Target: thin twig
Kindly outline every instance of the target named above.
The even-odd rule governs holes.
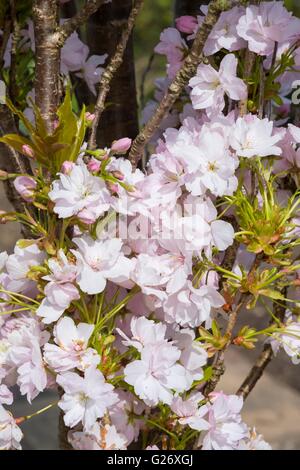
[[[202,24],[197,33],[191,49],[182,66],[173,80],[153,115],[140,132],[134,141],[130,153],[129,158],[134,168],[142,157],[145,147],[167,113],[172,107],[193,75],[195,75],[198,65],[202,62],[203,58],[202,52],[206,41],[213,27],[217,22],[222,11],[232,6],[232,1],[225,2],[218,0],[212,0],[209,5],[208,12]]]
[[[251,76],[252,72],[255,62],[256,58],[256,54],[248,49],[247,49],[245,53],[245,56],[244,61],[245,67],[243,75],[244,80],[248,81]],[[248,111],[248,94],[247,92],[247,97],[239,102],[239,112],[240,116],[244,116]]]
[[[266,368],[272,359],[273,357],[273,353],[271,345],[266,344],[263,349],[257,360],[244,381],[238,390],[237,395],[241,396],[246,399],[255,386],[256,384],[263,374]]]
[[[261,120],[264,116],[265,102],[265,76],[263,64],[262,62],[260,65],[260,77],[259,96],[259,107],[258,116]]]
[[[125,28],[122,33],[120,41],[117,46],[116,51],[109,64],[106,68],[101,77],[99,87],[99,91],[95,108],[95,115],[92,126],[89,141],[89,148],[93,150],[96,146],[96,135],[101,115],[105,109],[105,101],[110,90],[111,82],[122,63],[124,54],[137,17],[143,5],[144,0],[135,0]]]
[[[65,21],[62,26],[57,29],[53,38],[56,43],[59,47],[62,47],[67,38],[78,28],[86,22],[90,16],[97,12],[98,9],[104,4],[105,0],[88,0],[83,8],[76,14],[71,18]]]
[[[235,297],[234,303],[236,306],[229,315],[228,321],[224,335],[227,340],[222,350],[217,352],[213,367],[213,375],[210,380],[206,384],[204,389],[204,393],[206,396],[213,391],[214,391],[217,385],[225,371],[224,361],[225,359],[225,353],[228,348],[231,344],[232,334],[238,318],[238,315],[241,309],[245,304],[248,298],[249,294],[247,293],[243,293],[241,294],[238,292]],[[248,274],[249,281],[252,278],[262,259],[262,255],[257,255],[254,260]]]
[[[147,76],[151,69],[155,55],[154,51],[149,58],[148,63],[142,74],[141,80],[140,91],[140,102],[143,109],[145,105],[145,83]]]

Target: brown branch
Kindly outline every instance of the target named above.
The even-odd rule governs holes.
[[[36,104],[40,108],[43,119],[44,118],[48,132],[51,133],[53,129],[53,124],[56,116],[56,112],[59,102],[60,51],[59,47],[53,40],[53,35],[57,28],[58,24],[58,2],[55,0],[33,0],[33,17],[35,37],[36,58],[35,87]]]
[[[184,88],[188,83],[191,77],[195,75],[198,66],[204,58],[202,52],[206,41],[213,27],[217,22],[222,11],[232,6],[233,1],[212,0],[209,5],[208,12],[201,26],[198,31],[190,51],[183,64],[165,94],[151,119],[147,122],[134,141],[129,156],[129,158],[133,166],[136,167],[138,162],[141,158],[145,147],[167,113],[172,107],[181,94]]]
[[[61,27],[57,28],[54,36],[54,40],[59,47],[62,47],[67,38],[78,28],[86,22],[90,16],[97,12],[98,9],[104,4],[105,0],[88,0],[83,8],[76,14],[71,18],[65,21]]]
[[[266,368],[271,361],[274,355],[272,349],[271,345],[266,344],[263,349],[257,360],[244,381],[238,390],[236,394],[242,396],[244,400],[246,399],[255,386],[256,384],[263,374]]]
[[[100,80],[99,91],[95,108],[95,115],[92,126],[89,141],[89,148],[93,150],[96,146],[96,136],[100,118],[105,108],[105,102],[110,89],[112,79],[122,63],[125,50],[137,17],[143,5],[144,0],[135,0],[125,28],[122,33],[120,41],[117,46],[116,51],[102,75]]]

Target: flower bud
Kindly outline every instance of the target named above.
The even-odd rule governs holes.
[[[9,174],[5,171],[4,170],[0,170],[0,180],[4,180],[8,179]]]
[[[87,122],[92,122],[94,120],[95,116],[96,115],[89,112],[86,112],[85,114],[85,118]]]
[[[87,166],[88,170],[93,173],[94,172],[99,172],[101,167],[101,162],[93,158],[88,162]]]
[[[70,161],[64,161],[61,167],[61,173],[66,174],[64,175],[69,175],[75,166],[75,163]]]
[[[26,202],[32,202],[34,199],[34,194],[37,184],[36,182],[33,178],[25,176],[19,176],[21,177],[17,177],[14,181],[14,186],[16,190]]]
[[[25,143],[22,147],[22,151],[24,154],[25,155],[29,157],[30,158],[34,158],[34,152],[31,146],[30,146],[26,144]]]
[[[117,179],[121,181],[123,181],[125,177],[124,178],[124,174],[121,171],[117,170],[116,171],[112,171],[112,175]]]
[[[109,180],[107,183],[106,181],[106,185],[109,190],[112,194],[117,194],[119,190],[119,188],[118,184],[110,182]]]
[[[184,33],[189,34],[193,33],[198,24],[197,20],[194,16],[185,15],[176,19],[176,26],[179,31]]]
[[[114,141],[112,145],[111,150],[113,153],[122,154],[126,153],[129,148],[130,148],[132,141],[130,138],[125,137],[118,140]]]

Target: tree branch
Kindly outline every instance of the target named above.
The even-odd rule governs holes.
[[[172,107],[182,92],[184,88],[188,83],[191,77],[195,75],[198,66],[204,58],[202,52],[206,41],[213,27],[217,22],[222,11],[231,7],[233,2],[232,1],[212,0],[209,5],[208,12],[201,26],[198,31],[190,51],[183,64],[173,80],[152,117],[140,132],[134,141],[129,156],[131,162],[134,168],[142,156],[145,147],[167,113]]]
[[[124,54],[129,38],[131,34],[137,17],[143,5],[144,0],[135,0],[133,7],[129,16],[127,24],[122,33],[120,41],[117,46],[116,51],[102,75],[100,80],[99,91],[95,108],[95,115],[92,126],[89,141],[89,148],[93,150],[96,146],[96,138],[98,125],[102,114],[105,108],[105,102],[110,89],[111,82],[115,74],[122,63]]]
[[[44,118],[48,132],[51,133],[53,129],[53,123],[56,116],[56,112],[59,102],[59,88],[60,66],[60,50],[57,44],[53,40],[53,35],[58,26],[58,2],[55,0],[33,0],[33,17],[35,37],[36,59],[35,86],[36,105],[40,108],[43,119]]]
[[[244,400],[246,399],[256,384],[263,374],[266,368],[271,361],[274,355],[273,354],[272,348],[269,344],[265,345],[255,364],[251,369],[249,373],[243,383],[237,391],[237,395],[242,396]]]
[[[94,14],[105,2],[105,0],[88,0],[83,8],[75,15],[71,18],[65,21],[61,27],[57,28],[54,36],[54,40],[56,44],[60,47],[62,47],[67,38],[78,28],[86,22],[90,16]]]

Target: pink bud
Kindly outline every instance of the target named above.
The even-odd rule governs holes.
[[[186,15],[180,17],[176,19],[176,26],[179,31],[184,33],[189,34],[193,33],[198,24],[197,19],[192,16]]]
[[[123,154],[126,153],[129,148],[130,148],[132,141],[130,138],[125,137],[125,138],[120,139],[113,142],[111,149],[112,152],[115,153]]]
[[[26,144],[25,143],[22,147],[22,152],[27,156],[31,158],[35,157],[34,156],[34,152],[31,146],[30,146]]]
[[[124,178],[124,174],[121,171],[117,170],[116,171],[112,171],[112,175],[116,178],[121,181],[123,181],[125,177]]]
[[[85,116],[86,121],[91,122],[94,120],[95,116],[96,115],[89,112],[87,112],[86,111]]]
[[[24,200],[28,202],[32,202],[34,199],[34,194],[37,184],[35,180],[33,178],[25,176],[19,176],[21,177],[17,177],[14,181],[14,186],[16,190],[21,196]]]
[[[61,173],[66,174],[64,175],[69,175],[75,166],[74,162],[68,161],[64,161],[61,167]]]
[[[87,225],[90,225],[94,223],[96,219],[94,215],[89,211],[86,209],[82,209],[77,215],[78,219],[83,223]]]
[[[109,190],[112,194],[117,194],[119,190],[119,188],[118,184],[117,184],[110,182],[106,182],[106,185]]]
[[[99,172],[99,171],[101,167],[101,162],[93,158],[88,162],[87,167],[90,172]]]

